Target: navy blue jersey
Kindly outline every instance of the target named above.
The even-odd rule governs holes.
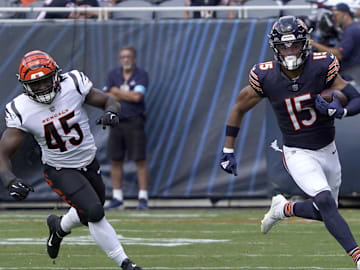
[[[339,70],[339,65],[335,55],[324,52],[310,54],[305,61],[301,75],[297,78],[292,80],[287,77],[281,70],[281,66],[278,62],[274,61],[262,63],[255,65],[250,72],[249,77],[250,86],[262,97],[267,97],[271,104],[276,115],[278,124],[282,132],[284,145],[291,147],[296,147],[315,150],[324,147],[334,140],[335,134],[334,119],[319,113],[315,108],[315,98],[321,91],[331,86]]]
[[[135,69],[133,73],[130,78],[126,82],[123,76],[123,71],[121,67],[119,67],[112,70],[109,74],[107,80],[106,87],[104,87],[104,91],[109,91],[113,86],[118,87],[122,90],[127,91],[134,91],[139,92],[144,96],[148,87],[148,75],[146,71],[137,67]],[[120,118],[128,118],[138,116],[144,114],[145,110],[145,104],[143,98],[142,101],[138,103],[124,101],[120,101],[121,107]]]

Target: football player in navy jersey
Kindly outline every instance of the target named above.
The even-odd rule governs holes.
[[[341,169],[334,139],[335,135],[334,118],[342,118],[360,113],[360,94],[338,74],[339,66],[336,57],[329,53],[311,53],[309,44],[310,34],[305,24],[299,19],[292,16],[284,16],[275,22],[269,36],[269,43],[274,52],[275,60],[255,65],[251,70],[249,76],[249,85],[243,88],[238,95],[227,122],[226,131],[226,137],[220,164],[221,168],[227,172],[236,175],[237,164],[234,153],[234,143],[244,114],[266,97],[269,101],[276,115],[278,124],[283,136],[283,161],[288,171],[296,183],[311,199],[295,203],[287,201],[280,193],[272,198],[271,206],[261,222],[261,231],[266,234],[278,221],[293,216],[322,221],[331,234],[352,258],[360,270],[360,250],[346,222],[339,213],[337,208],[339,187],[341,183]],[[343,108],[335,95],[331,103],[327,103],[319,94],[323,90],[330,87],[342,91],[347,97],[350,102]]]
[[[63,237],[69,234],[73,228],[83,225],[87,226],[94,240],[112,260],[124,270],[143,270],[128,258],[113,228],[105,217],[103,205],[105,200],[105,187],[102,180],[99,164],[96,159],[96,148],[94,139],[90,130],[89,121],[84,105],[88,104],[106,110],[97,123],[106,126],[114,126],[119,124],[118,113],[121,105],[115,100],[94,87],[90,79],[82,72],[74,70],[63,74],[51,56],[44,52],[37,50],[26,53],[20,63],[18,77],[25,90],[6,105],[5,114],[7,129],[3,132],[0,142],[0,179],[13,198],[17,200],[24,200],[33,188],[20,179],[11,171],[10,158],[21,145],[24,140],[26,133],[32,134],[42,150],[42,162],[44,166],[44,179],[58,196],[71,206],[64,216],[49,215],[47,219],[47,225],[49,229],[49,237],[46,244],[49,257],[53,259],[57,258]]]

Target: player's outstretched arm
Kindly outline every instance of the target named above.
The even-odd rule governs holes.
[[[238,95],[235,103],[232,109],[227,122],[227,126],[233,127],[239,129],[241,123],[244,115],[248,111],[263,99],[253,90],[252,86],[247,86],[241,90]],[[234,144],[237,133],[226,132],[226,137],[224,147],[229,148],[234,148]],[[235,135],[233,136],[227,136],[229,135]]]
[[[95,88],[92,88],[89,93],[86,97],[85,102],[86,103],[93,106],[104,109],[105,113],[96,121],[96,125],[97,124],[103,125],[103,129],[106,126],[114,126],[119,124],[119,119],[118,114],[120,110],[120,103],[115,100],[114,98]]]
[[[120,104],[112,97],[111,97],[100,90],[95,88],[92,88],[86,97],[85,102],[86,103],[93,106],[103,109],[106,111],[111,111],[117,114],[120,110]]]
[[[25,199],[30,191],[34,191],[32,187],[27,184],[22,180],[16,177],[11,171],[10,158],[21,145],[23,143],[25,136],[25,132],[19,129],[15,128],[7,128],[4,132],[0,141],[0,178],[2,182],[9,192],[12,197],[17,200],[21,200]]]
[[[227,122],[226,131],[226,137],[223,150],[222,157],[220,163],[220,167],[225,171],[231,174],[237,175],[237,163],[234,154],[234,146],[235,140],[239,130],[239,127],[246,112],[252,108],[263,99],[255,92],[251,86],[247,86],[241,90],[238,95]]]

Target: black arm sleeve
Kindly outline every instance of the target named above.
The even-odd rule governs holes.
[[[345,107],[347,110],[347,116],[352,116],[358,114],[360,111],[360,95],[358,91],[349,83],[348,82],[347,86],[341,91],[345,94],[348,99],[349,100],[347,105]]]

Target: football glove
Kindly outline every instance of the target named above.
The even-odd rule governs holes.
[[[220,163],[220,167],[226,172],[230,174],[235,174],[233,175],[237,176],[237,164],[236,159],[234,155],[234,153],[226,153],[222,152],[222,155]]]
[[[96,122],[97,125],[102,125],[103,127],[104,130],[106,126],[110,126],[113,127],[119,124],[119,118],[117,114],[113,112],[107,111],[109,112],[105,112]]]
[[[315,106],[318,111],[322,114],[327,115],[331,117],[339,118],[340,119],[344,117],[346,113],[346,111],[342,106],[336,94],[334,92],[333,97],[333,102],[329,103],[323,99],[324,98],[319,95],[318,94],[315,100]]]
[[[29,192],[34,192],[34,191],[33,187],[23,182],[21,181],[23,180],[16,178],[18,179],[13,180],[8,187],[9,194],[16,200],[19,201],[23,200],[27,197]]]

